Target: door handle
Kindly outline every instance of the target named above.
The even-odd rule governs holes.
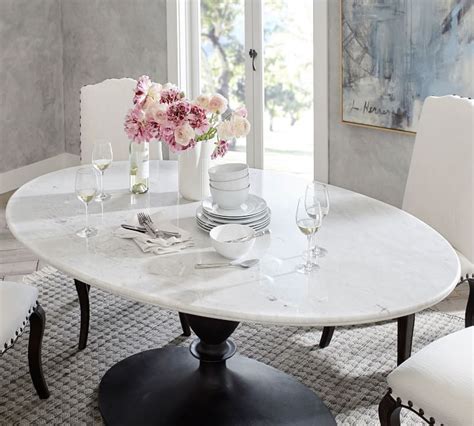
[[[256,50],[250,48],[249,53],[250,58],[252,58],[252,67],[253,71],[256,71],[255,62],[255,58],[256,58],[258,54]]]

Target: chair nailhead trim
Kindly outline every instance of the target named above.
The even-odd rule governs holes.
[[[39,303],[37,299],[34,306],[29,308],[28,311],[28,316],[25,317],[25,321],[23,321],[23,326],[19,326],[21,327],[15,331],[15,335],[13,339],[11,337],[10,342],[6,342],[5,341],[4,346],[0,351],[0,355],[2,355],[9,349],[10,349],[22,334],[26,328],[27,323],[29,323],[29,318],[31,314],[35,311]]]

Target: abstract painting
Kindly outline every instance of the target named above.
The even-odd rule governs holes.
[[[425,97],[453,94],[474,98],[474,0],[341,0],[342,18],[342,121],[351,123],[409,132],[415,132]]]

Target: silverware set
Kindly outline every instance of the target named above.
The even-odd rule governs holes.
[[[180,233],[171,231],[161,230],[155,225],[150,216],[146,213],[138,212],[137,216],[140,226],[136,226],[124,224],[120,225],[125,229],[130,230],[138,232],[145,233],[150,236],[154,238],[162,238],[166,239],[174,237],[178,238],[182,237]]]

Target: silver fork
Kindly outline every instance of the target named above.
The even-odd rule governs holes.
[[[156,228],[151,218],[148,214],[140,212],[137,215],[138,220],[140,224],[141,225],[145,227],[152,235],[152,236],[156,236],[173,237],[180,238],[181,236],[179,233],[175,232],[160,230]]]

